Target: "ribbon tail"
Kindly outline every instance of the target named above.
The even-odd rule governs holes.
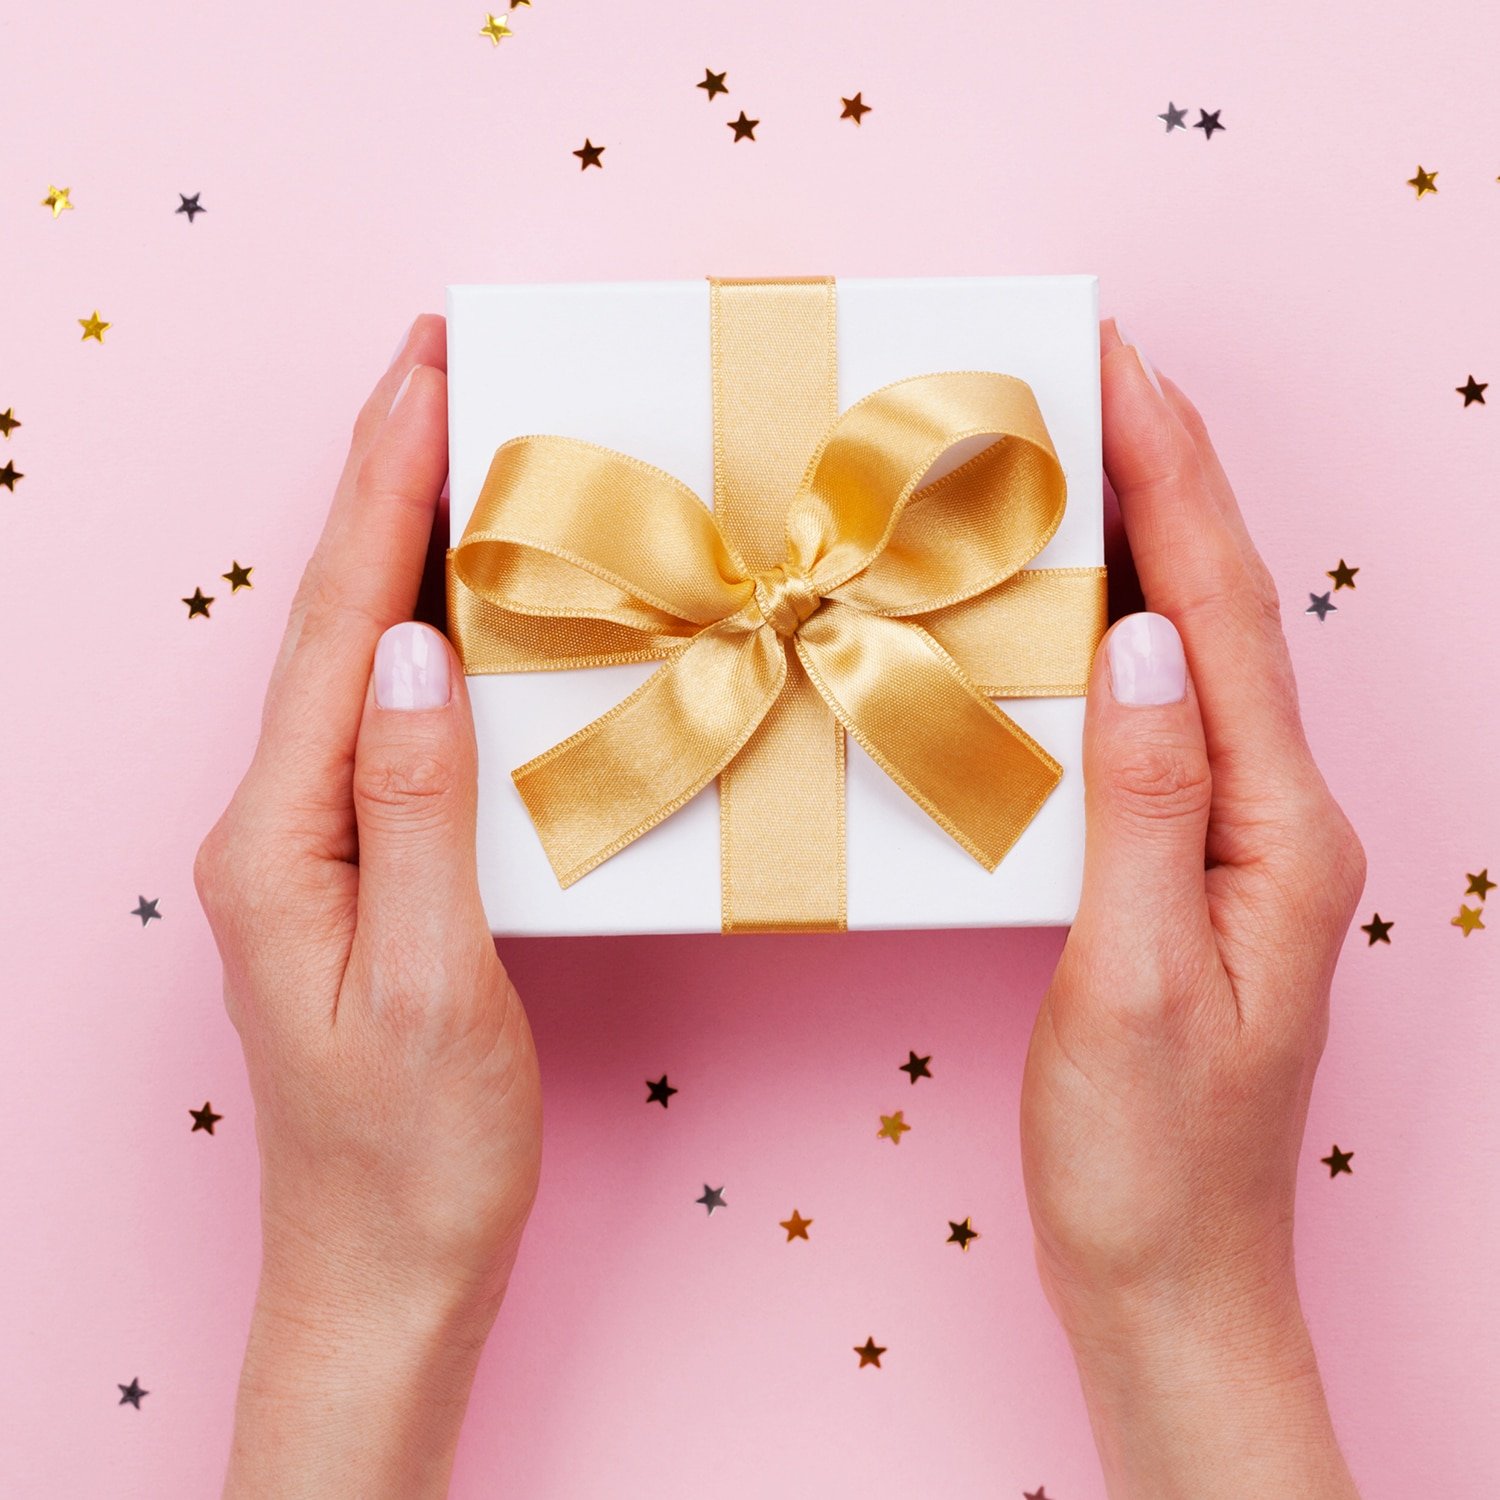
[[[706,786],[737,755],[781,693],[789,668],[780,638],[768,626],[751,624],[742,612],[705,629],[621,703],[566,740],[511,773],[560,884],[566,888],[677,810]]]
[[[996,868],[1061,780],[1062,767],[1013,721],[985,697],[933,636],[911,622],[871,615],[831,599],[802,625],[795,641],[809,676],[842,725],[900,787],[988,871]]]

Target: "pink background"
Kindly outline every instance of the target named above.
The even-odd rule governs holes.
[[[355,409],[410,318],[457,280],[1093,271],[1148,353],[1201,401],[1283,593],[1311,734],[1371,853],[1365,909],[1396,920],[1390,948],[1349,943],[1304,1155],[1299,1255],[1336,1418],[1367,1497],[1491,1495],[1500,1486],[1496,942],[1451,928],[1469,870],[1500,867],[1494,679],[1500,323],[1493,268],[1500,231],[1500,21],[1481,7],[1342,0],[1325,4],[891,3],[536,0],[498,50],[476,35],[483,13],[460,3],[75,4],[11,6],[0,63],[0,400],[26,424],[0,449],[27,477],[0,498],[4,991],[0,1100],[4,1381],[0,1492],[12,1497],[197,1497],[216,1491],[258,1257],[251,1107],[189,872],[194,848],[244,767],[284,612],[319,525]],[[1098,1500],[1102,1489],[1068,1355],[1035,1283],[1017,1161],[1016,1094],[1027,1033],[1059,932],[803,940],[601,940],[511,947],[541,1051],[547,1105],[546,1180],[516,1280],[476,1388],[454,1492],[537,1497],[998,1494]],[[1325,625],[1300,611],[1341,555],[1362,570]],[[1167,102],[1223,111],[1224,134],[1162,133]],[[879,1114],[903,1106],[915,1128],[897,1148],[875,1138]],[[77,209],[55,222],[38,204],[49,183],[71,186]],[[859,89],[874,108],[861,129],[838,119],[840,95]],[[1331,1180],[1318,1160],[1334,1142],[1355,1152],[1353,1175]],[[188,621],[180,599],[198,585],[218,598],[210,621]],[[942,1238],[967,1213],[984,1236],[965,1256]],[[643,1081],[666,1070],[680,1095],[647,1110]],[[909,1046],[934,1057],[930,1083],[897,1072]],[[212,1139],[188,1126],[205,1097],[226,1116]],[[891,1350],[877,1373],[849,1352],[869,1334]],[[101,349],[74,322],[97,307],[113,324]],[[238,558],[257,586],[232,598],[218,576]],[[795,1206],[816,1222],[805,1245],[776,1228]],[[763,125],[737,146],[723,123],[742,106]],[[1492,399],[1465,410],[1453,390],[1473,371]],[[722,1182],[729,1207],[709,1220],[692,1198]],[[728,99],[694,89],[706,66],[728,71]],[[591,136],[606,167],[582,174],[570,152]],[[1404,186],[1419,163],[1440,173],[1436,198]],[[133,1375],[151,1392],[139,1413],[116,1402]],[[129,913],[142,892],[165,917],[145,930]],[[202,192],[203,217],[174,216],[178,192]]]

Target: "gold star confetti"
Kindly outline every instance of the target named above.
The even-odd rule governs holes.
[[[0,468],[0,486],[9,491],[14,492],[16,482],[25,477],[23,472],[16,470],[13,462],[7,461],[5,465]]]
[[[1419,165],[1415,177],[1408,180],[1407,184],[1415,189],[1418,200],[1428,192],[1435,194],[1438,192],[1435,180],[1438,173],[1434,171],[1429,173]]]
[[[805,1240],[809,1240],[807,1229],[813,1221],[801,1217],[795,1206],[791,1218],[785,1221],[779,1221],[781,1226],[787,1231],[787,1242],[799,1238]]]
[[[758,119],[749,119],[742,109],[737,120],[725,123],[734,131],[734,142],[738,142],[742,139],[755,140],[754,130],[760,122]]]
[[[1391,941],[1389,934],[1394,925],[1394,920],[1382,921],[1377,912],[1373,914],[1371,923],[1362,925],[1360,929],[1368,935],[1370,947],[1378,942],[1390,945]]]
[[[1484,394],[1489,382],[1477,382],[1470,373],[1465,385],[1455,388],[1456,392],[1464,396],[1464,409],[1473,404],[1486,404]]]
[[[852,119],[857,126],[861,124],[863,115],[871,111],[872,107],[865,104],[862,100],[862,92],[858,92],[851,98],[841,98],[842,111],[839,119]]]
[[[704,79],[695,86],[706,91],[708,99],[712,100],[717,94],[729,92],[726,81],[727,72],[715,73],[706,68]]]
[[[1489,890],[1495,888],[1497,883],[1489,879],[1487,867],[1476,874],[1465,874],[1468,884],[1465,894],[1478,896],[1481,902],[1485,900]]]
[[[509,0],[509,7],[511,11],[523,5],[530,9],[533,0]]]
[[[0,413],[0,434],[8,440],[13,430],[23,425],[13,416],[13,406]]]
[[[903,1117],[904,1111],[898,1110],[891,1116],[881,1115],[881,1128],[877,1134],[877,1138],[888,1138],[898,1145],[900,1141],[902,1133],[912,1128],[904,1122]]]
[[[1461,928],[1465,938],[1473,932],[1479,930],[1484,930],[1485,926],[1480,909],[1462,905],[1459,914],[1451,920],[1451,925]]]
[[[81,341],[86,341],[90,339],[103,343],[103,333],[112,326],[111,322],[100,320],[97,307],[90,318],[76,320],[84,330]]]
[[[204,596],[200,588],[195,588],[194,596],[182,598],[182,602],[188,606],[189,614],[189,620],[198,616],[210,618],[209,607],[214,601],[213,596]]]
[[[585,170],[592,166],[602,170],[602,154],[606,148],[602,146],[594,146],[587,137],[584,147],[571,152],[582,161],[580,170]]]
[[[49,184],[47,195],[41,201],[41,206],[48,207],[51,211],[52,217],[55,221],[63,211],[75,208],[69,197],[71,189],[67,187],[59,188]]]
[[[1325,575],[1334,581],[1335,591],[1347,587],[1351,589],[1357,588],[1353,577],[1361,570],[1357,567],[1351,567],[1341,558],[1336,569],[1327,571]]]
[[[513,34],[505,20],[499,18],[492,13],[486,13],[486,24],[481,28],[480,35],[487,37],[491,40],[493,46],[498,47],[502,39]]]
[[[1351,1164],[1353,1152],[1341,1152],[1335,1142],[1330,1156],[1320,1159],[1322,1163],[1329,1167],[1330,1177],[1335,1177],[1341,1173],[1352,1175],[1352,1168]]]
[[[966,1253],[972,1240],[980,1237],[980,1233],[972,1228],[972,1216],[967,1216],[964,1221],[960,1222],[949,1221],[950,1234],[944,1243],[958,1243],[962,1249]]]
[[[250,578],[253,567],[241,567],[236,560],[232,564],[231,570],[219,576],[232,584],[232,593],[238,592],[242,588],[253,588]]]
[[[876,1345],[871,1335],[863,1346],[854,1346],[854,1350],[860,1357],[859,1368],[863,1368],[867,1365],[872,1365],[880,1369],[880,1357],[887,1351],[886,1347]]]

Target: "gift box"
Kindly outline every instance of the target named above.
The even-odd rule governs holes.
[[[1049,277],[450,287],[448,295],[451,541],[448,559],[450,629],[466,669],[479,746],[478,872],[486,910],[496,934],[551,935],[1049,925],[1073,919],[1081,880],[1084,814],[1080,751],[1088,664],[1104,623],[1096,279]]]

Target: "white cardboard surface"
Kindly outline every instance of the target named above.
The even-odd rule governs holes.
[[[525,432],[567,434],[630,453],[675,475],[712,503],[708,283],[697,281],[602,285],[460,286],[448,289],[451,541],[459,542],[496,447]],[[558,887],[509,773],[615,704],[656,668],[642,664],[573,671],[469,677],[480,752],[479,877],[491,928],[509,936],[719,931],[720,924],[718,797],[716,785],[564,892]],[[992,369],[1019,376],[1033,386],[1068,478],[1068,509],[1059,531],[1032,566],[1089,566],[1103,563],[1096,278],[1060,277],[838,281],[840,408],[896,379],[949,369]],[[1002,707],[1064,765],[1063,781],[996,872],[987,874],[850,741],[847,786],[848,917],[850,929],[1052,925],[1073,920],[1081,879],[1084,825],[1080,758],[1083,699],[1003,700]]]

